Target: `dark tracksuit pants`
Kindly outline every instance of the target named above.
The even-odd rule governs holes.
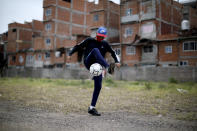
[[[84,62],[85,65],[88,70],[89,70],[89,68],[91,65],[92,63],[93,65],[92,60],[94,60],[94,63],[98,63],[105,67],[106,68],[110,66],[108,64],[102,55],[101,54],[98,48],[94,48],[85,59]],[[93,78],[94,82],[94,90],[91,103],[91,106],[95,106],[99,95],[100,91],[102,87],[102,74],[98,76],[94,76]]]

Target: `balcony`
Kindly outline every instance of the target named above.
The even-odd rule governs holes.
[[[139,21],[139,15],[137,13],[136,15],[132,15],[126,16],[121,17],[121,22],[122,24],[126,23]]]

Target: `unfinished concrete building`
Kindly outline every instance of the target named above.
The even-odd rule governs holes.
[[[183,43],[180,43],[178,35],[181,30],[181,23],[183,19],[182,10],[183,12],[183,5],[175,1],[171,0],[121,0],[121,5],[120,3],[121,9],[121,40],[122,62],[124,65],[137,66],[177,66],[181,64],[180,57],[180,52],[179,45],[181,48]],[[196,51],[190,55],[195,56]],[[195,65],[187,63],[189,65]],[[197,62],[196,58],[195,61]],[[173,41],[176,40],[176,42]],[[181,51],[184,52],[184,50]]]
[[[27,22],[23,24],[17,23],[13,23],[9,24],[8,36],[7,53],[9,61],[9,66],[32,67],[61,67],[78,67],[82,65],[80,61],[81,57],[80,54],[74,54],[71,61],[67,62],[66,57],[70,49],[75,45],[81,42],[85,38],[90,36],[94,36],[96,29],[101,26],[105,26],[108,30],[108,41],[113,42],[119,43],[119,5],[109,1],[104,0],[100,0],[98,5],[93,3],[86,0],[43,0],[43,22],[37,21],[35,20],[30,23]]]
[[[104,0],[99,0],[99,4],[95,5],[94,3],[83,0],[44,0],[43,6],[44,10],[44,47],[43,49],[47,50],[45,57],[47,61],[43,64],[46,65],[59,67],[70,66],[74,67],[81,66],[80,60],[80,56],[78,54],[74,54],[71,61],[68,62],[66,59],[66,56],[72,47],[80,42],[87,37],[90,36],[94,37],[95,31],[99,26],[103,26],[107,27],[109,31],[109,35],[108,39],[111,42],[119,42],[119,8],[114,8],[115,6],[119,7],[118,5],[108,1]]]
[[[8,56],[8,65],[11,66],[20,66],[33,67],[34,61],[34,47],[35,39],[36,37],[40,37],[42,34],[43,29],[42,26],[42,22],[35,20],[31,21],[33,22],[27,22],[24,24],[16,23],[12,23],[8,25],[8,41],[6,47],[6,52]]]
[[[43,0],[43,22],[34,20],[32,22],[23,24],[17,23],[13,23],[9,24],[6,46],[5,45],[8,57],[8,63],[10,67],[43,67],[56,67],[60,68],[65,67],[79,67],[83,65],[81,62],[81,54],[74,53],[71,61],[67,61],[66,57],[70,49],[75,45],[79,43],[85,38],[90,36],[95,37],[96,31],[100,26],[105,26],[108,30],[108,35],[107,39],[117,54],[121,59],[122,65],[135,66],[197,66],[197,40],[196,25],[197,19],[196,6],[192,3],[184,5],[181,4],[172,0],[121,0],[120,6],[119,5],[107,0],[99,0],[99,3],[89,2],[86,0]],[[181,29],[181,22],[185,19],[189,21],[190,29]],[[113,61],[110,56],[106,56],[108,61]]]

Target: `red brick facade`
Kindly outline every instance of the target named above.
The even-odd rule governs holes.
[[[148,0],[144,1],[134,0],[121,0],[120,5],[119,5],[107,0],[100,0],[98,5],[95,4],[86,0],[71,0],[71,2],[60,0],[43,0],[43,21],[32,20],[32,22],[23,24],[17,23],[13,23],[9,24],[8,35],[6,49],[9,61],[9,66],[43,67],[62,67],[71,66],[77,64],[81,66],[80,57],[77,53],[72,56],[72,60],[68,61],[66,58],[70,48],[79,43],[88,36],[95,37],[95,31],[101,26],[107,27],[108,35],[107,39],[119,56],[121,60],[122,65],[135,66],[177,66],[182,65],[197,66],[197,44],[193,44],[192,42],[197,43],[196,35],[181,35],[181,22],[186,16],[190,22],[191,29],[196,27],[197,18],[196,9],[190,7],[186,10],[187,16],[182,13],[185,8],[183,5],[172,0]],[[108,61],[112,61],[110,57],[107,57]]]

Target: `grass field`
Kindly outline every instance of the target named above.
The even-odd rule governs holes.
[[[103,87],[100,94],[99,99],[97,103],[97,109],[102,112],[117,111],[124,111],[128,112],[144,114],[149,115],[159,115],[172,117],[176,119],[187,120],[197,120],[197,83],[190,82],[182,83],[178,83],[175,81],[171,80],[168,82],[158,82],[136,81],[116,81],[109,78],[105,78],[103,82]],[[67,113],[86,113],[91,100],[93,89],[93,80],[75,80],[53,79],[20,78],[0,78],[0,101],[13,101],[24,106],[37,107],[45,109],[52,111]]]

